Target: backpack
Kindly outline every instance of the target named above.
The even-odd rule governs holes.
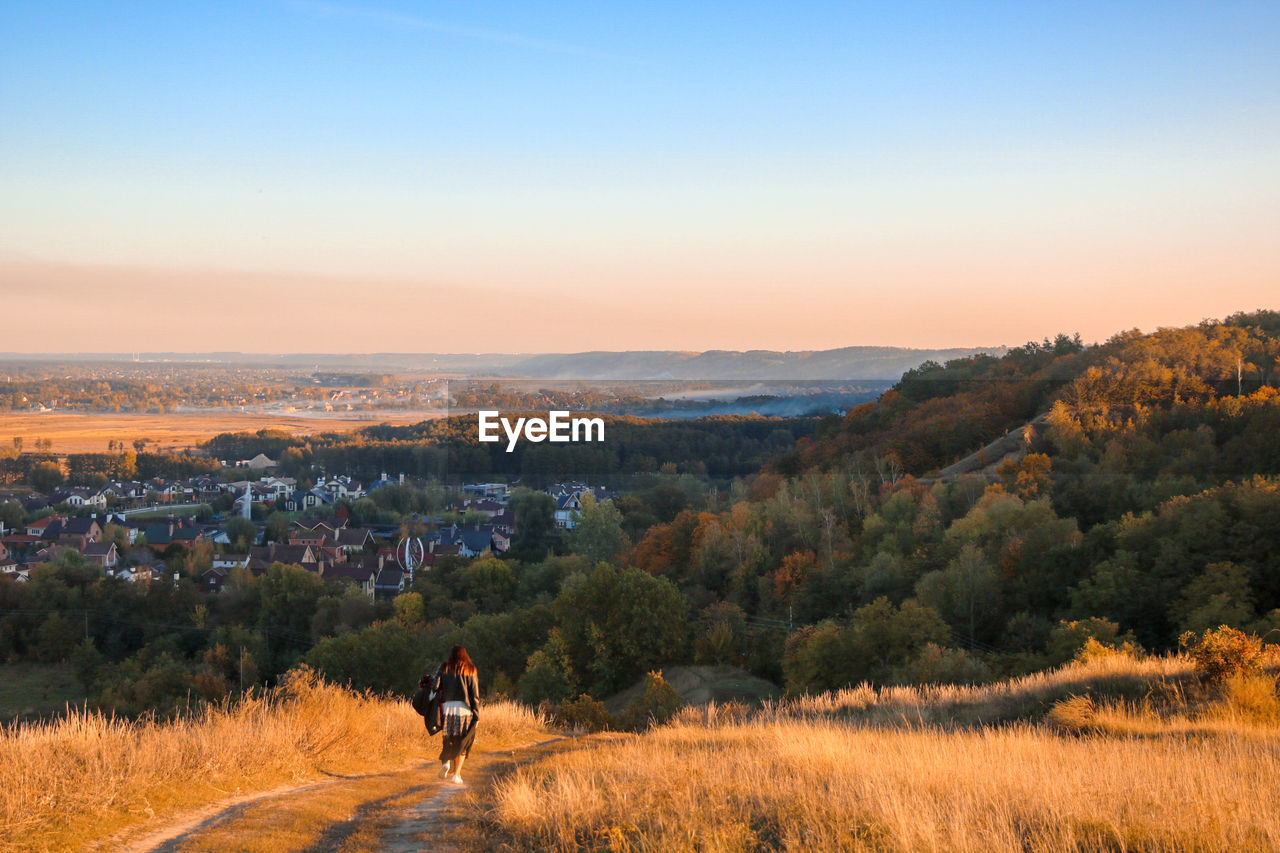
[[[424,722],[429,735],[433,735],[443,729],[443,717],[439,689],[438,675],[426,675],[420,680],[419,688],[410,700],[415,711],[424,717]]]

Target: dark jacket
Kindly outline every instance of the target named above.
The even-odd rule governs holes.
[[[441,704],[451,701],[460,701],[466,703],[478,719],[479,711],[478,696],[479,692],[477,675],[461,675],[446,673],[441,671],[439,675],[438,689]]]

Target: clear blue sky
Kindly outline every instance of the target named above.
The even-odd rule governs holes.
[[[862,343],[1012,343],[1066,329],[1091,336],[1258,307],[1280,288],[1280,3],[620,3],[6,2],[0,9],[0,290],[35,311],[100,286],[136,303],[196,299],[213,288],[282,312],[310,293],[329,299],[352,291],[421,312],[513,310],[530,328],[511,327],[509,349],[774,347],[799,349]],[[348,349],[471,349],[451,331],[430,347],[397,331],[351,329]],[[254,349],[267,324],[243,326],[224,348]],[[277,348],[316,349],[300,333]],[[12,348],[60,348],[20,337]],[[355,315],[367,328],[380,320],[373,310]],[[619,315],[644,327],[620,328]]]

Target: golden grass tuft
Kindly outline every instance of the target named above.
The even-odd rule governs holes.
[[[421,719],[405,701],[354,692],[320,681],[313,672],[305,669],[292,671],[278,690],[233,704],[211,707],[176,721],[127,721],[95,712],[73,711],[60,720],[16,727],[0,732],[0,850],[64,849],[79,846],[129,826],[235,795],[313,778],[321,771],[351,773],[391,768],[416,758],[435,757],[439,740],[428,741]],[[543,727],[530,710],[511,703],[495,703],[486,707],[477,746],[484,748],[530,741]]]
[[[1046,716],[1045,721],[1051,727],[1067,733],[1081,733],[1089,730],[1096,723],[1098,707],[1090,696],[1072,696],[1055,703]]]

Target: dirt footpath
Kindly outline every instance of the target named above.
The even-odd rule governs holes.
[[[459,796],[486,788],[514,768],[537,758],[546,748],[568,738],[552,737],[517,749],[474,754],[463,769],[468,784],[456,785],[439,778],[439,764],[425,759],[387,772],[329,778],[224,800],[139,835],[113,837],[93,846],[92,850],[132,853],[187,853],[231,850],[270,853],[317,853],[321,851],[411,853],[427,848],[440,852],[460,849],[452,839],[460,823]]]

